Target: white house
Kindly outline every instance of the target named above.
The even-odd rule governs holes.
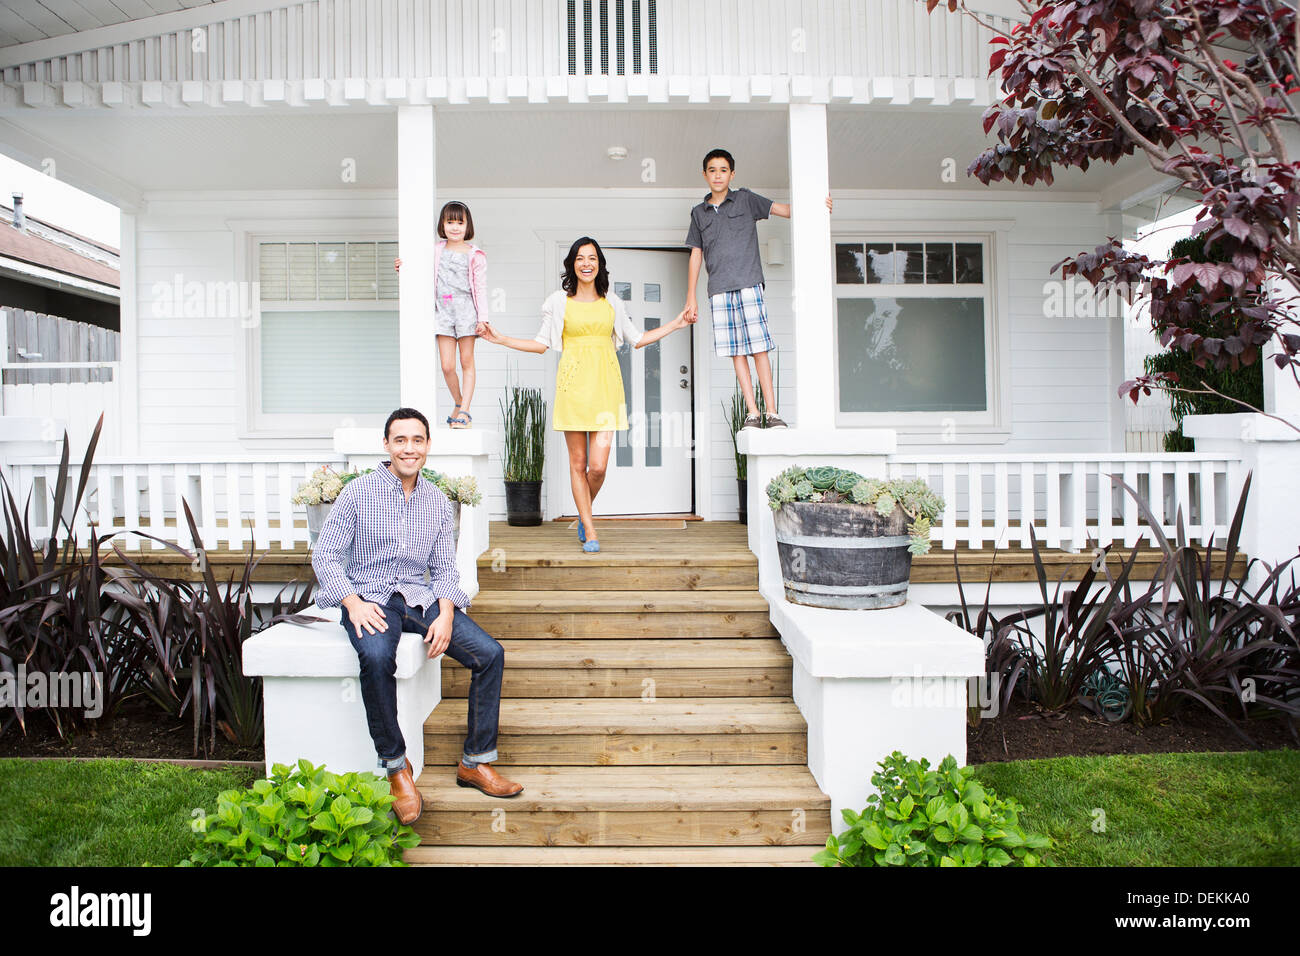
[[[529,357],[479,342],[473,430],[453,432],[430,326],[435,216],[449,198],[468,202],[485,252],[495,325],[531,338],[570,241],[585,234],[600,240],[637,323],[670,321],[685,300],[687,213],[706,191],[699,164],[714,145],[734,153],[739,184],[794,207],[793,219],[760,222],[768,302],[779,352],[781,412],[791,429],[750,435],[750,539],[774,622],[798,659],[803,625],[790,619],[773,562],[762,483],[786,462],[849,461],[875,473],[926,477],[950,505],[934,532],[936,554],[1026,545],[1031,524],[1048,548],[1079,552],[1143,536],[1136,507],[1104,477],[1115,472],[1158,499],[1170,528],[1180,506],[1198,538],[1224,534],[1252,451],[1233,435],[1193,455],[1124,452],[1122,307],[1099,308],[1049,271],[1056,262],[1134,230],[1179,203],[1143,159],[1058,175],[1055,186],[979,185],[964,169],[985,146],[980,113],[999,97],[980,27],[912,0],[225,0],[210,2],[84,0],[65,20],[35,0],[10,0],[0,12],[0,149],[121,207],[121,442],[96,456],[99,521],[174,521],[180,494],[199,504],[205,543],[296,545],[307,539],[287,495],[317,464],[373,461],[384,417],[400,403],[423,409],[435,427],[431,466],[478,475],[486,495],[460,556],[467,574],[504,510],[498,404],[509,382],[553,390],[555,356]],[[735,385],[730,363],[714,357],[705,314],[698,326],[624,359],[634,430],[617,448],[596,514],[689,514],[709,521],[735,521],[738,504],[731,438],[721,412]],[[573,513],[562,440],[552,432],[543,502],[547,519]],[[45,479],[58,457],[41,441],[5,449],[20,487]],[[918,604],[941,609],[956,603],[951,580],[913,583]],[[994,603],[1011,605],[1037,592],[1029,581],[1001,581]],[[1009,0],[972,0],[1004,29],[1020,7]],[[808,716],[814,678],[796,673],[796,695]],[[1270,377],[1270,404],[1293,402]]]

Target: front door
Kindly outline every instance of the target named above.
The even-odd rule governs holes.
[[[630,429],[616,432],[605,481],[593,508],[594,515],[673,513],[688,513],[692,507],[692,330],[698,326],[689,326],[639,350],[626,343],[618,352]],[[610,294],[621,297],[636,328],[648,330],[672,321],[684,305],[688,260],[686,252],[622,248],[604,248],[611,282]],[[565,488],[562,514],[576,514],[569,488]]]

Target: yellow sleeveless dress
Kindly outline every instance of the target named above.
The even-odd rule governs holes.
[[[628,428],[624,386],[612,337],[615,318],[612,305],[604,298],[591,302],[580,302],[567,297],[563,320],[562,349],[557,371],[556,389],[552,421],[554,430],[586,432],[624,430]]]

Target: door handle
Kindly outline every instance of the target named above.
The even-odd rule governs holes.
[[[687,366],[683,365],[678,369],[681,374],[686,374],[688,370]]]

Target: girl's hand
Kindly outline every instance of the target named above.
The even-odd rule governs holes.
[[[502,337],[499,331],[493,328],[488,322],[480,321],[475,329],[478,336],[494,344],[502,344]]]
[[[696,323],[697,316],[693,315],[689,305],[680,312],[674,321],[675,326],[681,328],[687,325]]]
[[[394,265],[395,271],[400,271],[401,259],[397,257],[394,261]]]

